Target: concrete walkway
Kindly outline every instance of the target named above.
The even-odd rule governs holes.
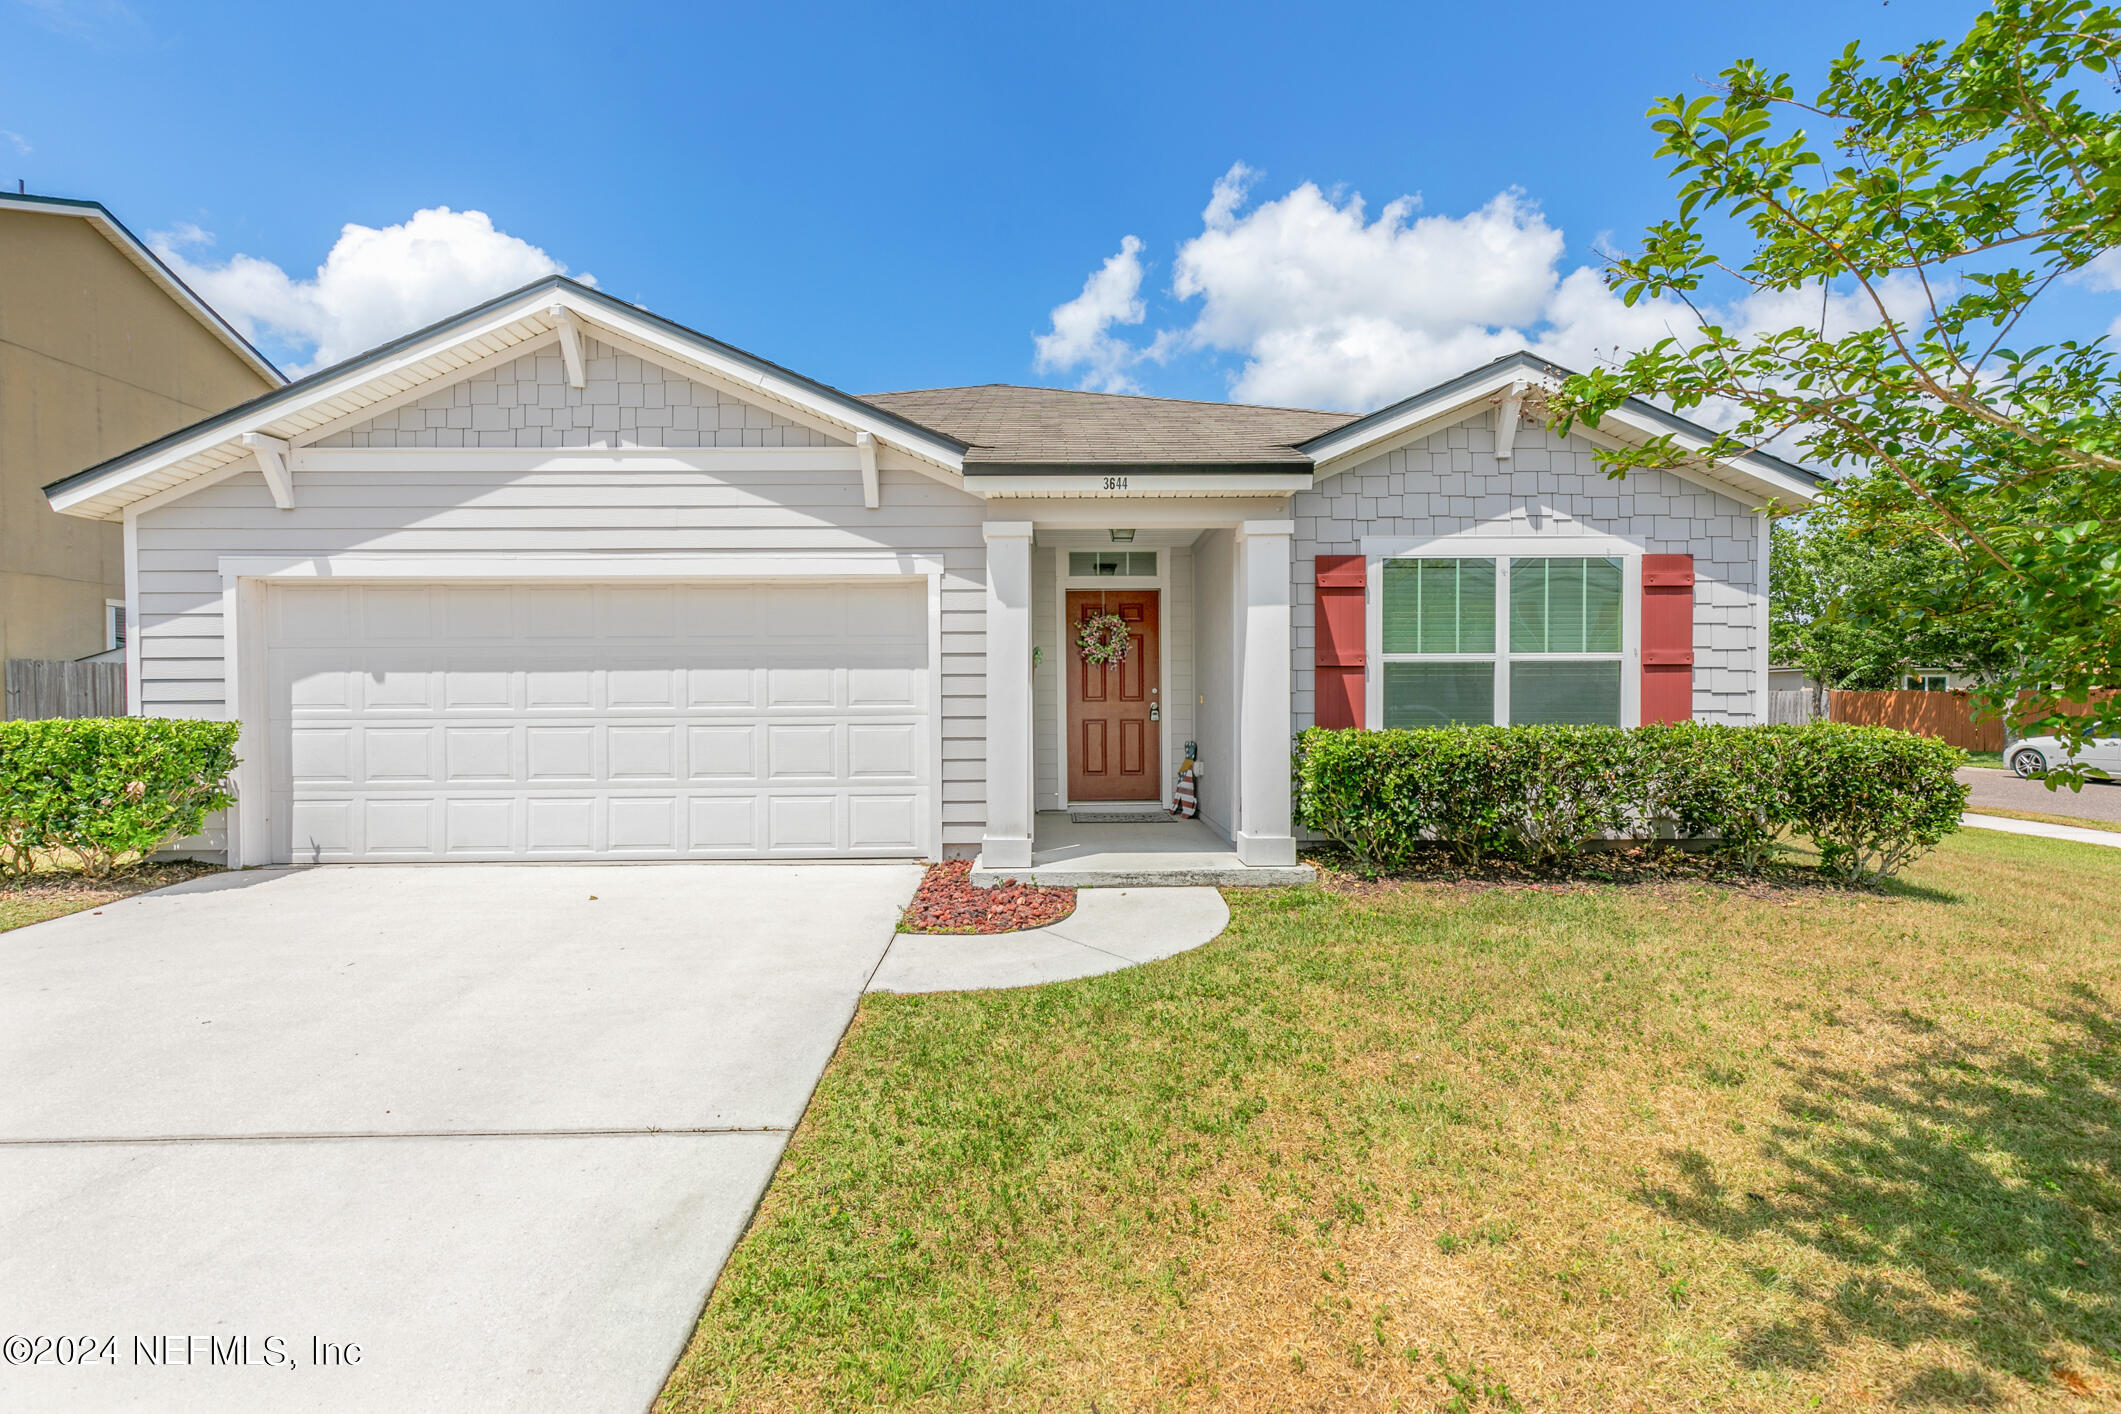
[[[1009,988],[1103,974],[1191,950],[1218,936],[1229,923],[1229,911],[1218,890],[1206,887],[1091,888],[1078,891],[1076,909],[1068,918],[1046,927],[999,935],[897,934],[870,984],[869,991],[906,993]]]
[[[1967,813],[1961,819],[1966,827],[1984,829],[2007,833],[2063,840],[2103,847],[2121,848],[2121,833],[2090,828]]]
[[[985,886],[1013,878],[1034,880],[1042,885],[1088,888],[1215,886],[1222,887],[1280,887],[1315,882],[1315,871],[1310,865],[1245,866],[1227,839],[1200,819],[1134,823],[1123,820],[1077,823],[1067,812],[1040,812],[1035,818],[1032,863],[1028,868],[991,870],[976,860],[970,881]]]
[[[114,1364],[0,1364],[0,1410],[544,1410],[641,1412],[655,1397],[728,1253],[741,1235],[921,873],[912,865],[330,867],[215,875],[0,936],[0,1336],[109,1336]]]

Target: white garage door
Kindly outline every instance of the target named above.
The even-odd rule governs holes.
[[[266,604],[275,858],[294,861],[903,856],[928,853],[932,794],[925,583],[891,579],[851,584],[358,585],[275,587]]]

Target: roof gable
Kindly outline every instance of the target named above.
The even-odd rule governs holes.
[[[257,374],[275,386],[287,384],[287,377],[172,271],[155,253],[99,202],[25,194],[0,195],[0,211],[18,211],[47,216],[73,217],[85,220],[97,232]]]
[[[1533,406],[1573,372],[1520,350],[1304,442],[1298,448],[1312,459],[1321,478],[1346,470],[1393,447],[1409,443],[1486,408],[1515,402]],[[1751,452],[1728,460],[1689,466],[1688,473],[1740,491],[1759,502],[1810,503],[1826,479],[1807,468],[1763,452]],[[1718,436],[1712,429],[1638,399],[1631,399],[1590,428],[1579,422],[1573,431],[1591,441],[1612,444],[1639,443],[1670,432],[1681,447],[1691,451],[1705,448]]]
[[[834,428],[851,440],[861,432],[938,473],[953,476],[961,470],[963,443],[562,276],[553,276],[487,302],[45,487],[53,508],[94,518],[115,518],[125,506],[216,473],[251,456],[244,435],[257,433],[300,447],[342,428],[350,416],[418,401],[434,386],[511,350],[561,342],[563,324],[629,353],[651,359],[804,424]]]
[[[307,443],[316,448],[649,446],[663,448],[740,447],[812,447],[843,445],[847,441],[674,371],[657,362],[585,335],[581,348],[585,376],[582,388],[573,387],[557,343],[542,343],[531,352],[497,359],[418,398],[342,426]]]

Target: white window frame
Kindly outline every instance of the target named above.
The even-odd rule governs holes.
[[[1361,542],[1365,563],[1365,722],[1384,727],[1383,568],[1388,560],[1485,559],[1496,563],[1496,633],[1493,653],[1392,655],[1392,661],[1451,662],[1490,662],[1494,673],[1494,723],[1506,726],[1510,719],[1509,667],[1512,662],[1618,661],[1621,666],[1619,725],[1629,727],[1640,725],[1642,548],[1610,536],[1588,534],[1548,537],[1459,535],[1416,540],[1368,537]],[[1509,644],[1509,570],[1512,559],[1611,558],[1621,561],[1622,645],[1619,653],[1512,654]]]
[[[124,647],[132,632],[131,623],[126,624],[125,632],[121,634],[118,626],[125,613],[126,601],[122,599],[106,599],[104,620],[105,630],[105,652],[114,651]]]

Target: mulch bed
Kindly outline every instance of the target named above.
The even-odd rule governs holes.
[[[951,861],[930,866],[923,881],[901,919],[900,931],[917,933],[995,934],[1039,927],[1059,921],[1073,912],[1076,902],[1076,889],[1007,883],[986,889],[969,882],[970,861]]]
[[[103,879],[89,879],[71,871],[48,871],[0,882],[0,930],[101,906],[120,899],[220,871],[220,866],[190,860],[136,865]]]

